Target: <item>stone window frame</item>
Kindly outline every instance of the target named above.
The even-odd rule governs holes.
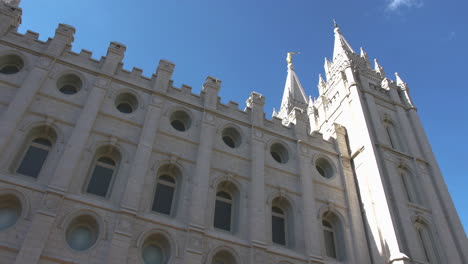
[[[398,167],[399,180],[402,185],[403,188],[402,188],[405,193],[406,197],[406,200],[410,203],[412,203],[420,206],[424,206],[422,202],[423,201],[422,196],[421,189],[417,187],[415,175],[411,169],[406,165],[402,163]]]
[[[290,249],[294,249],[296,246],[296,223],[295,206],[291,197],[282,190],[270,194],[267,204],[269,205],[268,213],[269,211],[268,224],[268,232],[270,239],[270,241],[273,245]],[[272,217],[272,207],[278,207],[285,212],[285,245],[278,244],[273,242]]]
[[[318,178],[329,181],[332,181],[336,179],[339,173],[337,169],[337,166],[333,160],[333,159],[328,156],[321,153],[318,153],[314,155],[312,164],[313,166],[314,174],[318,175]],[[328,163],[328,164],[331,168],[330,169],[332,170],[332,174],[330,177],[326,177],[320,174],[320,173],[317,169],[318,164],[317,163],[321,161],[319,160],[323,160]]]
[[[0,53],[0,58],[4,57],[5,56],[18,56],[22,61],[22,65],[21,70],[20,68],[18,72],[11,74],[1,74],[0,72],[0,77],[7,78],[7,76],[17,76],[22,73],[28,71],[29,69],[30,64],[29,61],[24,54],[21,53],[16,50],[6,50],[1,52]]]
[[[105,144],[100,146],[95,149],[93,159],[92,159],[86,175],[86,179],[82,189],[82,193],[97,198],[108,200],[111,196],[114,184],[119,174],[122,161],[122,153],[118,147],[114,145],[110,144]],[[112,177],[107,190],[105,197],[87,192],[88,186],[91,180],[93,173],[98,161],[98,160],[103,157],[111,158],[116,164],[114,167],[115,168],[113,172]]]
[[[50,124],[37,123],[28,127],[28,131],[22,140],[22,143],[16,153],[13,159],[10,163],[10,172],[15,175],[29,180],[37,181],[43,176],[43,172],[50,162],[50,156],[52,152],[56,150],[59,139],[59,134],[56,132],[58,131],[56,127]],[[48,153],[46,158],[37,176],[35,177],[30,176],[21,174],[17,172],[17,171],[34,140],[40,138],[44,138],[48,140],[52,145],[48,148]]]
[[[229,254],[232,259],[234,263],[235,264],[243,264],[242,258],[240,256],[236,251],[236,250],[226,245],[222,245],[214,248],[210,251],[207,257],[207,263],[212,264],[216,264],[216,262],[214,262],[214,258],[219,254]],[[232,263],[227,263],[230,264]]]
[[[55,89],[56,93],[63,97],[69,97],[74,96],[80,93],[80,92],[89,90],[89,85],[87,80],[85,76],[81,72],[73,70],[74,69],[66,69],[56,74],[54,74],[54,81]],[[81,86],[76,93],[72,94],[66,94],[60,91],[60,88],[58,87],[58,83],[60,79],[68,75],[73,75],[77,77],[80,81],[81,82]]]
[[[166,230],[155,228],[143,232],[136,240],[134,245],[138,250],[138,257],[139,263],[145,263],[143,257],[143,250],[145,246],[149,243],[155,244],[162,249],[164,258],[163,263],[168,264],[172,264],[175,260],[175,256],[179,255],[177,246],[176,242],[171,234]]]
[[[149,207],[149,212],[163,216],[170,217],[176,217],[179,210],[180,198],[183,186],[183,171],[180,166],[169,162],[167,163],[165,162],[160,165],[157,171],[156,175],[156,179],[153,184],[152,193],[151,199]],[[153,206],[157,189],[157,185],[159,184],[159,178],[164,175],[167,175],[173,178],[175,182],[174,187],[174,191],[171,206],[171,211],[169,215],[153,210]]]
[[[403,146],[403,144],[401,140],[401,132],[398,125],[397,124],[391,117],[388,113],[383,114],[382,123],[383,128],[385,131],[386,138],[389,145],[388,146],[393,149],[399,151],[404,151]]]
[[[327,206],[320,209],[320,215],[319,219],[320,221],[321,239],[323,247],[322,246],[323,252],[323,256],[327,259],[333,260],[335,261],[342,262],[346,261],[347,257],[347,251],[345,228],[346,224],[344,219],[342,215],[334,209]],[[333,228],[334,232],[334,239],[336,259],[327,255],[326,248],[324,233],[325,230],[323,226],[323,222],[324,220],[331,224]]]
[[[281,140],[275,139],[273,139],[267,144],[268,148],[267,147],[268,154],[269,155],[267,155],[274,165],[275,164],[282,166],[288,165],[289,163],[293,158],[291,149],[287,143]],[[280,162],[275,159],[272,155],[272,151],[271,150],[274,145],[278,145],[284,149],[286,153],[285,152],[286,156],[287,154],[286,161]]]
[[[227,233],[233,235],[238,234],[240,230],[240,208],[241,190],[240,185],[236,182],[230,179],[221,178],[216,184],[214,191],[212,202],[213,206],[212,207],[212,215],[211,219],[212,223],[211,225],[214,230],[221,232]],[[214,226],[215,213],[216,209],[216,202],[219,198],[217,196],[218,192],[224,192],[228,193],[231,197],[231,207],[230,230],[225,230]]]
[[[431,227],[431,223],[426,219],[420,215],[413,216],[413,226],[418,240],[419,246],[425,258],[428,263],[440,263],[440,259],[442,259],[441,252],[439,245],[437,242],[436,237]],[[423,237],[423,233],[420,231],[426,232],[426,238]],[[429,246],[433,249],[431,250],[425,247]]]
[[[30,203],[26,196],[20,191],[15,189],[3,188],[5,189],[0,189],[0,197],[5,197],[10,196],[16,199],[19,204],[20,208],[20,213],[14,224],[2,230],[0,230],[0,233],[6,233],[10,231],[17,232],[15,229],[22,221],[27,219],[30,211]]]
[[[91,209],[82,208],[75,210],[70,213],[66,214],[61,220],[60,218],[59,225],[56,227],[61,230],[61,236],[62,244],[65,244],[66,249],[74,254],[88,254],[92,251],[97,249],[101,241],[106,239],[107,235],[106,223],[100,215],[99,213]],[[78,251],[70,247],[67,240],[67,232],[74,220],[82,216],[87,216],[92,218],[96,223],[98,228],[97,233],[96,239],[93,245],[86,250]]]
[[[246,139],[245,135],[243,131],[238,125],[231,123],[226,123],[219,128],[218,131],[219,136],[218,136],[220,143],[223,147],[224,149],[228,149],[232,151],[236,151],[240,149],[244,144],[246,140]],[[229,129],[234,129],[238,134],[238,136],[237,143],[235,147],[231,147],[224,142],[223,136],[224,132]]]

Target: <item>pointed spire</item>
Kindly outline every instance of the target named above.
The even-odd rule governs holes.
[[[395,72],[396,80],[396,84],[399,86],[405,85],[406,87],[406,84],[401,78],[397,72]]]
[[[371,69],[370,62],[367,54],[361,46],[360,49],[360,57],[365,60],[366,65],[368,69]]]
[[[368,56],[367,54],[361,46],[360,49],[360,57],[365,58],[369,57]]]
[[[281,118],[287,118],[292,109],[296,107],[303,109],[307,108],[307,98],[304,90],[294,69],[292,62],[292,57],[291,55],[296,53],[289,52],[287,57],[288,67],[288,72],[287,76],[282,100],[281,107],[277,116]]]
[[[334,46],[333,59],[335,59],[338,55],[342,54],[355,53],[351,46],[350,45],[346,40],[342,34],[339,27],[338,28],[338,24],[334,20],[334,27],[335,41]]]
[[[319,74],[319,78],[318,85],[319,92],[321,95],[324,91],[326,87],[326,84],[321,74]]]
[[[385,79],[386,75],[385,72],[382,66],[378,63],[377,59],[374,59],[374,63],[375,65],[374,70],[382,76],[380,77],[384,77]]]

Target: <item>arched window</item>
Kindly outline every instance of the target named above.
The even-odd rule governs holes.
[[[239,190],[235,184],[229,181],[224,181],[219,183],[216,189],[216,194],[214,208],[214,214],[213,225],[215,228],[227,231],[233,233],[237,232],[239,224],[238,222],[239,206]]]
[[[414,203],[420,203],[420,199],[419,199],[415,184],[414,183],[414,175],[408,170],[404,168],[402,168],[400,172],[400,175],[402,183],[404,188],[403,188],[406,195],[408,201]]]
[[[115,177],[120,160],[120,154],[114,147],[110,146],[106,146],[98,149],[95,160],[93,163],[89,178],[88,183],[86,187],[86,192],[95,195],[103,197],[108,197],[113,182]]]
[[[51,127],[47,126],[40,126],[32,129],[28,134],[26,144],[24,148],[24,152],[20,156],[19,161],[15,170],[16,173],[31,177],[36,178],[38,177],[41,171],[54,144],[57,137],[55,131]]]
[[[44,138],[37,138],[32,141],[24,155],[19,166],[16,171],[17,173],[35,178],[37,178],[40,172],[42,167],[45,162],[53,144],[48,139]]]
[[[341,222],[338,216],[331,212],[327,212],[323,215],[322,220],[323,241],[324,249],[324,253],[326,257],[335,259],[340,261],[344,260],[345,247],[344,246],[344,239]]]
[[[273,207],[272,208],[272,241],[277,244],[284,245],[286,245],[286,216],[284,212],[281,208],[275,206]]]
[[[397,130],[394,124],[387,116],[386,119],[384,121],[384,126],[388,140],[388,141],[390,145],[393,149],[402,150],[402,146],[400,143],[399,135],[397,132]]]
[[[326,220],[323,220],[322,223],[323,232],[325,247],[326,256],[337,259],[336,246],[336,233],[331,223]]]
[[[271,238],[273,243],[280,245],[289,247],[293,247],[293,243],[294,239],[293,232],[294,229],[293,224],[293,218],[291,206],[287,199],[282,197],[278,197],[272,201],[271,212]]]
[[[222,250],[214,255],[211,263],[214,264],[235,264],[237,263],[235,257],[229,252],[225,250]]]
[[[152,210],[167,215],[171,215],[175,193],[176,185],[175,178],[166,174],[162,174],[164,175],[159,176],[157,182],[155,194],[153,203]]]
[[[168,240],[164,235],[160,234],[153,234],[146,239],[143,244],[141,250],[141,257],[144,264],[163,264],[168,263],[171,256],[170,248],[170,244]]]
[[[421,221],[416,221],[415,225],[420,244],[422,248],[424,255],[425,260],[429,263],[439,263],[438,260],[436,248],[434,245],[434,240],[426,224]]]
[[[228,192],[224,191],[218,191],[216,194],[215,210],[214,219],[214,227],[220,229],[228,231],[232,231],[232,217],[233,201],[232,196]]]

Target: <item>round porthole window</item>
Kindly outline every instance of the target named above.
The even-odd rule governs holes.
[[[1,57],[0,58],[0,73],[3,74],[14,74],[18,72],[23,68],[24,64],[24,63],[20,56],[16,55],[5,55]]]
[[[287,163],[289,158],[287,149],[281,144],[280,143],[276,143],[270,146],[270,153],[273,159],[279,163],[283,164]]]
[[[222,139],[225,144],[231,148],[236,148],[240,146],[241,142],[241,136],[238,130],[232,127],[228,127],[228,128],[223,129],[222,134]]]
[[[134,95],[130,93],[122,93],[116,97],[115,104],[116,108],[122,113],[124,113],[128,114],[133,112],[137,109],[138,105],[138,101],[135,95]]]
[[[315,165],[316,169],[322,177],[326,178],[330,178],[333,177],[334,173],[334,171],[333,167],[330,163],[329,161],[324,158],[320,158],[316,160]]]
[[[159,246],[151,244],[147,244],[143,249],[142,256],[143,254],[143,259],[145,264],[162,264],[164,259],[162,250]]]
[[[16,223],[19,218],[21,214],[21,204],[20,202],[15,196],[11,195],[7,195],[0,197],[0,231],[8,228],[12,226]]]
[[[66,240],[69,246],[73,249],[77,251],[83,251],[88,249],[92,247],[95,243],[97,239],[98,233],[98,225],[94,218],[85,214],[84,216],[80,216],[74,219],[70,224],[67,230],[66,235]]]
[[[57,81],[57,87],[61,93],[69,95],[77,93],[82,87],[82,82],[80,78],[77,75],[73,74],[68,74],[61,76]]]
[[[171,126],[175,129],[179,131],[183,132],[189,129],[191,125],[191,121],[190,117],[186,112],[179,110],[171,114],[170,121]]]

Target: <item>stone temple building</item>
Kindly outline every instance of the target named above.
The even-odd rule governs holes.
[[[193,94],[190,86],[174,87],[171,78],[175,65],[162,59],[155,73],[149,78],[141,76],[142,70],[135,68],[130,72],[121,68],[126,46],[115,42],[110,43],[106,56],[96,61],[86,49],[78,53],[71,51],[75,28],[62,24],[58,25],[53,38],[41,42],[35,32],[17,33],[22,11],[18,6],[19,1],[0,0],[0,263],[33,264],[97,263],[196,264],[335,264],[339,263],[358,264],[468,264],[468,241],[410,96],[408,85],[397,75],[392,81],[377,62],[372,68],[365,52],[356,53],[335,24],[335,40],[332,60],[325,60],[325,76],[318,79],[319,98],[315,101],[307,97],[293,67],[292,54],[288,54],[288,72],[280,109],[268,120],[264,113],[265,97],[253,91],[247,99],[247,107],[241,111],[236,103],[221,104],[218,96],[222,81],[208,76],[200,94]]]

